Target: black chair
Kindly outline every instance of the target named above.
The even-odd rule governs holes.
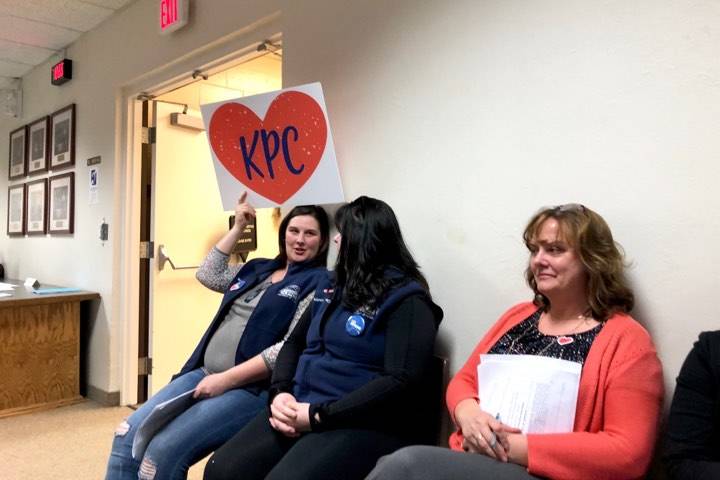
[[[448,381],[448,359],[435,355],[432,359],[424,382],[420,389],[424,398],[418,400],[416,404],[417,409],[417,423],[423,425],[419,435],[423,444],[431,445],[446,446],[447,442],[449,421],[444,399],[446,386]]]

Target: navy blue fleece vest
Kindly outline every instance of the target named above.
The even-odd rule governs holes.
[[[251,358],[282,339],[293,317],[300,300],[313,291],[321,280],[327,278],[329,272],[324,268],[308,266],[307,262],[291,264],[283,280],[270,286],[265,292],[250,317],[237,347],[235,359],[235,365]],[[256,259],[245,264],[235,277],[226,291],[215,317],[192,354],[176,377],[203,365],[204,354],[210,339],[226,316],[235,300],[250,289],[267,278],[274,271],[282,267],[278,260]]]
[[[379,375],[383,368],[385,351],[386,314],[408,296],[420,294],[427,295],[426,291],[414,280],[392,290],[379,306],[376,311],[370,314],[363,312],[349,310],[340,304],[338,291],[334,296],[330,284],[321,285],[316,292],[313,304],[313,317],[307,335],[307,346],[299,359],[294,380],[294,395],[300,402],[319,403],[336,400],[367,383]],[[362,315],[365,326],[359,335],[352,335],[345,329],[351,315]]]

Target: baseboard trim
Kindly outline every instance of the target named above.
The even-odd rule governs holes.
[[[87,386],[87,392],[86,394],[87,398],[107,406],[116,406],[120,405],[120,391],[108,392],[89,384]]]
[[[77,397],[69,398],[47,403],[38,404],[8,409],[0,410],[0,419],[7,417],[51,409],[74,404],[85,401],[84,397],[78,396]]]

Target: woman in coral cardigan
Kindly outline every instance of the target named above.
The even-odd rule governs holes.
[[[641,479],[647,471],[655,442],[663,394],[661,365],[648,332],[628,315],[635,298],[623,279],[623,257],[605,221],[596,213],[582,205],[570,204],[541,210],[530,221],[524,232],[524,241],[531,254],[525,276],[535,295],[533,303],[523,303],[508,310],[483,338],[450,384],[447,393],[447,404],[457,430],[450,438],[450,449],[420,446],[408,447],[381,459],[369,479],[537,479]],[[582,365],[573,431],[569,433],[529,434],[505,424],[483,408],[481,391],[478,396],[477,369],[481,353],[537,355],[578,362]]]

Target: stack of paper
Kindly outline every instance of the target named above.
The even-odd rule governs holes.
[[[489,354],[480,356],[481,360],[478,366],[478,385],[481,408],[492,415],[499,415],[500,420],[507,425],[521,429],[525,433],[567,433],[573,430],[580,377],[582,367],[580,363],[533,355],[501,355]]]
[[[14,292],[15,285],[7,283],[1,282],[0,283],[0,298],[13,296],[13,290]]]

